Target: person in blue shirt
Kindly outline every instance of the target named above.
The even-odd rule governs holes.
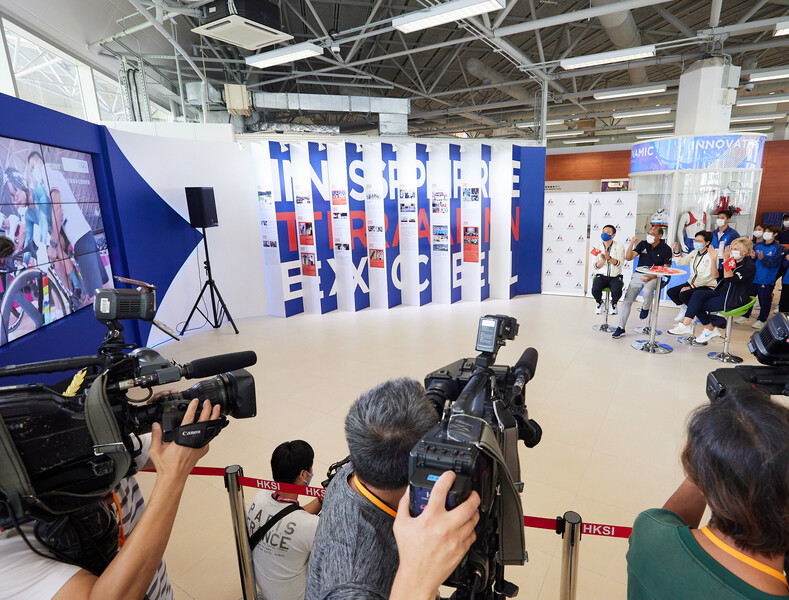
[[[754,246],[751,256],[755,261],[756,267],[756,274],[751,289],[751,295],[758,295],[760,308],[759,316],[752,326],[755,329],[761,329],[769,317],[772,303],[772,296],[778,271],[781,266],[785,252],[782,245],[777,241],[781,229],[775,225],[765,226],[762,241]],[[750,318],[751,309],[744,316],[735,319],[735,323],[744,323]]]
[[[785,313],[789,313],[789,268],[784,275],[782,281],[782,288],[779,303],[779,312]],[[789,253],[784,254],[783,267],[785,268],[789,267]]]
[[[712,247],[718,250],[718,255],[721,256],[725,247],[729,246],[734,240],[740,237],[739,233],[728,225],[732,217],[732,212],[727,209],[720,209],[716,215],[716,228],[713,232],[713,236]],[[722,260],[719,260],[719,270],[721,273]]]

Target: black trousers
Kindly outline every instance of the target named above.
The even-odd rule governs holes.
[[[781,294],[779,302],[779,312],[789,312],[789,283],[784,283],[782,286]]]
[[[621,275],[613,277],[598,274],[593,278],[592,289],[592,294],[597,303],[602,303],[602,299],[603,291],[606,287],[610,287],[611,291],[611,300],[612,304],[617,304],[622,295],[623,287],[623,280]]]
[[[682,292],[682,288],[687,286],[687,282],[683,284],[670,288],[666,292],[668,297],[677,305],[688,305],[691,297],[696,292],[700,290],[706,290],[711,289],[706,287],[694,288],[690,288]]]

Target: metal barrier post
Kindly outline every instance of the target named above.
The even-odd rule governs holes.
[[[559,600],[575,600],[578,577],[578,566],[579,544],[581,536],[582,520],[579,514],[573,511],[564,512],[562,534],[563,542]]]
[[[249,545],[243,491],[238,478],[243,475],[243,468],[238,465],[226,466],[224,478],[230,501],[231,514],[236,544],[240,575],[244,600],[256,600],[256,587],[254,573],[252,566],[251,553]]]

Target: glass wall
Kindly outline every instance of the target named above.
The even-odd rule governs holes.
[[[93,74],[98,103],[100,116],[102,121],[127,121],[121,89],[119,83],[94,70]]]

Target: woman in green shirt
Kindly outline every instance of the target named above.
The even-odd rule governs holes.
[[[730,388],[725,396],[699,408],[692,414],[688,426],[688,441],[681,458],[686,478],[662,508],[646,510],[635,519],[628,555],[628,600],[696,600],[771,599],[789,596],[789,589],[784,573],[784,557],[789,547],[789,409],[773,401],[764,390],[748,386]],[[712,515],[706,527],[698,528],[707,505]]]

